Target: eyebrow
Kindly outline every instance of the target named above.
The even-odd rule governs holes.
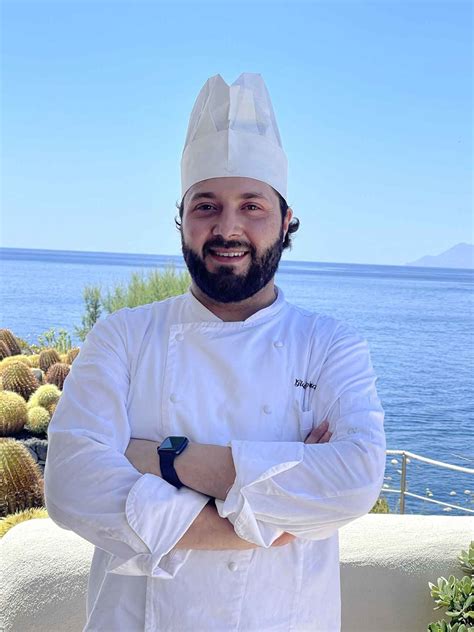
[[[197,192],[191,197],[190,202],[193,202],[198,199],[204,198],[217,199],[218,196],[212,192]],[[240,195],[240,199],[244,199],[259,198],[269,201],[267,197],[261,193],[255,192],[247,192]]]

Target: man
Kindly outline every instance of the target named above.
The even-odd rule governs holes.
[[[344,323],[288,305],[273,280],[281,254],[296,226],[286,202],[286,161],[268,92],[260,75],[244,73],[229,87],[218,74],[205,82],[191,115],[182,162],[182,199],[179,223],[184,257],[192,278],[191,290],[182,296],[138,308],[121,310],[96,323],[74,364],[50,427],[45,482],[48,513],[59,525],[77,532],[96,546],[89,578],[86,631],[279,631],[296,630],[334,632],[340,629],[340,600],[338,528],[371,510],[382,485],[385,462],[383,417],[366,342]]]

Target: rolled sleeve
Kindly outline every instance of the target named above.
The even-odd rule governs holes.
[[[190,552],[189,550],[181,550],[169,555],[170,551],[184,534],[209,500],[207,496],[198,494],[187,488],[176,489],[161,479],[151,474],[145,474],[138,480],[129,493],[126,504],[126,516],[128,523],[147,547],[148,553],[133,555],[128,559],[124,560],[115,556],[109,565],[108,571],[128,575],[148,575],[154,577],[169,578],[173,577],[185,561]]]
[[[386,443],[383,427],[384,413],[376,392],[374,375],[367,344],[349,328],[344,328],[332,342],[321,371],[317,393],[312,402],[313,418],[317,426],[326,418],[333,435],[328,443],[318,444],[233,441],[231,445],[236,473],[235,481],[225,500],[216,502],[220,516],[230,519],[239,537],[268,548],[284,531],[305,539],[324,539],[330,537],[340,527],[370,511],[380,492],[384,476]]]
[[[127,408],[129,377],[126,342],[120,323],[120,311],[104,320],[99,321],[89,335],[72,367],[64,386],[63,393],[48,429],[48,451],[45,468],[45,500],[49,515],[59,526],[73,531],[111,555],[108,571],[120,574],[169,578],[175,574],[186,558],[186,552],[170,552],[208,501],[208,497],[192,490],[178,490],[156,475],[139,473],[124,455],[131,437]]]

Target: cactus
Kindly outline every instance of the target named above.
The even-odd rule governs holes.
[[[25,427],[25,429],[29,430],[37,434],[42,434],[47,433],[47,429],[50,421],[51,416],[47,409],[41,406],[31,406],[27,411],[27,421]]]
[[[0,341],[3,341],[9,349],[10,353],[9,355],[17,355],[21,354],[21,350],[20,345],[18,341],[11,331],[7,329],[0,329]]]
[[[3,368],[1,373],[3,390],[6,390],[15,392],[22,396],[27,401],[37,388],[39,385],[38,381],[30,369],[23,362],[17,361],[9,363]]]
[[[46,508],[30,508],[6,516],[6,517],[0,519],[0,539],[12,528],[16,525],[31,519],[48,518],[49,516]]]
[[[41,406],[47,409],[51,415],[50,409],[52,406],[57,404],[61,395],[61,392],[57,386],[53,384],[44,384],[37,389],[28,402],[27,408],[29,409],[35,406]]]
[[[11,353],[7,345],[4,341],[0,340],[0,361],[7,357],[11,356]]]
[[[40,468],[36,463],[26,447],[18,440],[11,438],[0,438],[0,471],[4,474],[1,480],[0,493],[0,517],[32,507],[39,507],[44,506],[43,481]]]
[[[67,353],[67,363],[71,365],[79,353],[80,349],[78,348],[71,348]]]
[[[49,368],[54,364],[61,361],[59,354],[55,349],[46,349],[41,352],[39,358],[39,366],[42,371],[46,373]]]
[[[39,368],[39,354],[31,354],[33,355],[25,356],[26,358],[27,356],[28,365],[29,363],[30,368]]]
[[[63,363],[56,363],[49,368],[46,374],[46,383],[54,384],[61,390],[63,389],[63,385],[66,378],[70,370],[70,365]]]
[[[27,410],[26,403],[23,397],[14,392],[5,390],[0,392],[0,436],[8,436],[20,432],[27,421]]]
[[[14,355],[6,357],[0,362],[0,375],[7,366],[12,363],[17,362],[22,362],[25,366],[29,367],[30,365],[28,359],[28,357],[24,355]]]

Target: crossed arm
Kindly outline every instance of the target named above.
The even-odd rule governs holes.
[[[175,459],[174,465],[179,478],[185,486],[216,499],[224,500],[228,491],[234,482],[236,473],[230,447],[206,444],[190,443],[185,451]],[[233,549],[243,550],[257,548],[256,545],[238,537],[231,523],[226,519],[219,516],[214,504],[208,504],[200,513],[185,534],[177,543],[175,548],[216,550]],[[131,438],[125,456],[141,474],[150,473],[161,477],[157,452],[158,442]],[[332,435],[328,430],[328,423],[325,421],[308,435],[304,443],[327,443]],[[274,542],[272,546],[281,546],[289,543],[294,539],[293,535],[285,533]]]

